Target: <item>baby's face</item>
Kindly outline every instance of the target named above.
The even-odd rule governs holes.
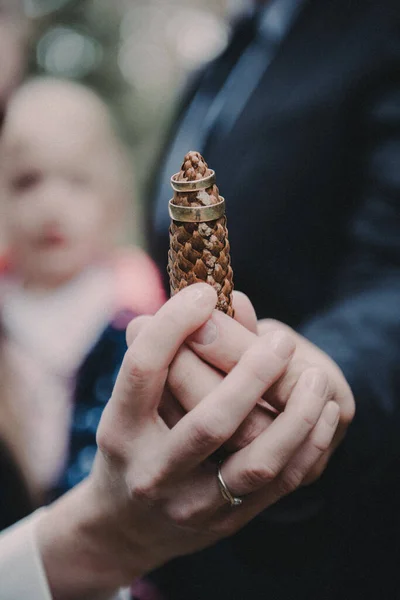
[[[73,127],[48,127],[38,128],[27,121],[25,125],[25,136],[6,153],[4,169],[6,226],[11,253],[16,269],[26,281],[39,285],[58,285],[78,274],[88,265],[103,257],[109,246],[110,199],[106,197],[107,191],[104,182],[102,158],[83,129],[75,131]]]

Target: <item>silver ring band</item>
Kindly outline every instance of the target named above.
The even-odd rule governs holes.
[[[178,206],[173,203],[173,198],[169,202],[169,214],[171,219],[182,222],[192,222],[194,223],[212,221],[221,218],[225,213],[225,200],[221,196],[221,201],[215,204],[211,204],[207,206],[190,207],[186,206]]]
[[[235,497],[231,492],[225,482],[222,476],[221,471],[222,463],[219,464],[217,471],[217,476],[218,482],[220,489],[222,495],[225,500],[230,503],[231,507],[238,507],[243,503],[243,499],[239,497]]]
[[[205,190],[214,185],[216,181],[215,172],[212,170],[210,170],[210,175],[201,179],[190,181],[182,181],[176,179],[179,173],[174,174],[170,179],[171,185],[174,191],[179,192],[192,192],[200,190]]]

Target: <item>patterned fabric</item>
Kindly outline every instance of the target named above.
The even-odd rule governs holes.
[[[97,343],[87,357],[78,374],[75,392],[75,402],[70,439],[69,458],[65,469],[58,483],[49,494],[49,501],[56,499],[83,480],[90,472],[96,451],[96,432],[103,410],[111,395],[126,348],[124,323],[119,319],[118,326],[111,325],[107,327]],[[125,318],[126,322],[135,315],[126,313]]]

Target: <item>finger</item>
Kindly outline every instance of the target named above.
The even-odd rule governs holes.
[[[216,301],[216,295],[212,287],[206,284],[197,284],[188,287],[171,298],[141,329],[125,355],[111,399],[115,410],[120,412],[119,416],[132,426],[140,424],[143,417],[155,416],[160,401],[165,383],[168,368],[174,357],[179,347],[189,335],[208,319],[212,312]]]
[[[311,367],[318,366],[302,359],[301,360],[297,359],[295,353],[285,374],[270,388],[265,396],[269,403],[273,406],[280,412],[284,410],[288,400],[300,377],[304,371]]]
[[[324,456],[331,445],[339,419],[340,406],[331,401],[326,404],[316,425],[298,452],[296,452],[287,466],[273,483],[246,497],[244,507],[256,514],[263,508],[271,505],[288,493],[294,490],[301,485],[314,465]],[[184,520],[186,525],[200,526],[202,520],[208,520],[213,513],[217,514],[218,508],[227,503],[222,495],[217,478],[217,468],[209,465],[200,471],[196,472],[194,477],[183,481],[179,490],[179,505],[176,507],[176,484],[173,489],[174,493],[170,504],[167,508],[174,518],[178,517]]]
[[[236,366],[209,395],[178,423],[171,431],[165,454],[166,470],[183,472],[202,462],[229,439],[250,412],[263,392],[283,373],[294,350],[292,337],[278,332],[272,335],[260,338],[242,357]]]
[[[293,469],[303,473],[302,485],[307,485],[317,480],[322,474],[326,467],[333,450],[333,441],[338,428],[340,413],[340,407],[336,402],[330,401],[325,407],[320,419],[309,438],[293,461]]]
[[[318,349],[309,341],[305,338],[296,334],[290,327],[273,319],[265,319],[258,322],[258,329],[259,335],[264,335],[269,332],[274,331],[279,327],[282,331],[286,331],[296,336],[300,343],[290,364],[290,368],[284,380],[278,381],[270,391],[269,401],[274,403],[274,406],[280,410],[285,406],[285,401],[294,385],[300,372],[307,366],[312,366],[314,357],[316,358],[315,365],[320,364],[322,356],[324,359],[324,368],[330,378],[331,394],[340,407],[340,419],[333,443],[334,449],[340,443],[349,425],[354,418],[355,406],[354,398],[351,390],[345,378],[343,373],[332,359],[320,349]],[[303,359],[305,350],[308,357],[307,361]],[[317,349],[318,355],[315,354]]]
[[[286,467],[274,481],[265,485],[259,490],[247,496],[244,500],[243,508],[252,511],[256,514],[263,508],[271,505],[287,494],[294,490],[304,483],[305,478],[313,467],[317,463],[330,447],[339,419],[339,406],[334,402],[330,401],[325,406],[316,425],[306,440],[300,448],[293,456]],[[223,497],[217,479],[217,468],[207,480],[201,481],[207,494],[196,493],[196,513],[197,517],[203,514],[205,518],[219,506],[225,505],[226,501]],[[229,481],[225,465],[221,469],[221,474],[229,489],[233,494],[233,487],[234,483]]]
[[[214,311],[211,318],[207,323],[188,338],[187,343],[201,358],[210,364],[224,372],[227,373],[236,365],[245,351],[256,341],[258,336],[236,321],[219,311]]]
[[[240,359],[241,355],[251,346],[258,337],[238,323],[219,311],[214,311],[211,319],[189,337],[187,341],[189,347],[204,361],[224,372],[228,373]],[[283,375],[267,392],[265,398],[271,405],[279,411],[284,410],[286,403],[300,376],[304,370],[312,365],[301,358],[297,359],[296,354]],[[273,319],[265,319],[258,324],[260,335],[269,335],[277,331],[286,332],[296,338],[296,335],[291,328]]]
[[[257,334],[257,317],[253,306],[251,302],[247,296],[241,292],[237,291],[233,291],[233,297],[234,319],[250,331]]]
[[[291,491],[304,484],[305,479],[313,468],[329,451],[339,420],[340,409],[336,402],[329,401],[325,406],[316,425],[297,453],[293,456],[288,465],[283,471],[279,479],[277,492],[280,494],[283,490]]]
[[[130,321],[127,327],[126,332],[126,342],[128,347],[130,347],[134,340],[137,336],[142,327],[146,325],[153,316],[147,315],[141,315],[137,317]]]
[[[313,368],[304,372],[295,387],[284,411],[274,421],[271,426],[248,446],[229,458],[224,465],[225,472],[230,489],[237,495],[245,495],[263,488],[268,483],[272,484],[287,465],[292,457],[301,447],[317,423],[327,401],[328,379],[324,372]]]
[[[245,351],[256,341],[259,336],[252,332],[242,325],[221,312],[216,310],[205,324],[188,337],[187,342],[188,346],[195,351],[198,356],[213,366],[227,374],[237,363]],[[267,330],[266,334],[271,335],[276,331],[280,331],[289,335],[295,336],[290,328],[284,326],[280,326],[279,322],[274,322],[274,327]]]
[[[185,345],[180,348],[171,365],[168,377],[168,385],[173,395],[187,412],[193,409],[198,404],[220,384],[223,378],[220,372],[214,369],[197,356],[194,352]],[[233,452],[246,446],[256,437],[269,426],[276,415],[272,415],[265,403],[260,400],[238,429],[224,446],[227,451]]]
[[[206,363],[184,344],[179,349],[172,362],[169,370],[168,379],[168,386],[172,393],[182,406],[187,412],[193,409],[214,389],[221,383],[224,377],[221,373]]]
[[[268,484],[260,490],[246,497],[240,509],[239,522],[239,526],[244,523],[257,514],[275,503],[285,495],[295,490],[300,484],[304,484],[307,474],[313,466],[316,460],[324,454],[324,448],[329,448],[337,426],[340,410],[338,405],[334,402],[328,402],[323,409],[321,416],[312,432],[299,451],[294,456],[286,469],[277,479],[274,483]]]
[[[227,374],[237,363],[242,355],[259,337],[229,317],[218,311],[214,311],[211,319],[203,326],[191,335],[187,341],[188,346],[204,361]],[[290,363],[280,382],[279,379],[267,393],[265,397],[269,404],[279,411],[283,410],[295,384],[306,366],[311,366],[299,360],[294,364]],[[269,327],[265,335],[272,335],[276,330],[296,338],[294,332],[289,328],[273,321],[273,326]]]

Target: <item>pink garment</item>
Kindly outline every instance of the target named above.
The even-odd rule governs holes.
[[[116,286],[117,293],[116,300],[116,313],[121,310],[128,309],[138,314],[154,314],[162,305],[166,301],[166,297],[161,278],[157,267],[150,257],[144,252],[140,250],[131,250],[121,249],[116,254],[114,262],[115,266]]]

